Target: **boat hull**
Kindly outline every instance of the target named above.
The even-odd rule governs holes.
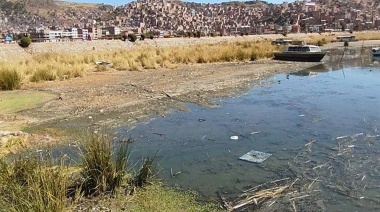
[[[373,56],[376,57],[380,57],[380,48],[373,48],[372,51]]]
[[[308,62],[320,62],[326,54],[326,52],[274,52],[274,59],[277,60],[291,61]]]

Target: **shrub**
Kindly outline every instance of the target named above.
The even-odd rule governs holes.
[[[132,42],[135,42],[137,40],[137,36],[134,34],[128,34],[128,40]]]
[[[25,36],[21,38],[20,41],[19,45],[24,48],[28,47],[31,43],[31,39],[27,36]]]
[[[48,81],[54,81],[56,78],[56,76],[51,70],[47,69],[42,68],[44,69],[39,69],[35,72],[33,74],[30,79],[31,82]]]
[[[123,35],[122,34],[121,39],[122,41],[126,41],[128,37],[129,36]]]
[[[10,70],[6,69],[4,70],[0,70],[0,89],[3,90],[11,90],[18,89],[20,88],[21,78],[20,74],[15,70]]]
[[[141,34],[140,40],[144,40],[145,38],[145,34]]]
[[[155,156],[150,156],[142,160],[140,169],[139,170],[137,174],[134,178],[133,180],[133,184],[138,187],[142,187],[149,183],[152,183],[155,172],[154,174],[154,160]]]
[[[199,31],[196,32],[196,37],[199,38],[201,37],[201,32]]]
[[[63,166],[53,167],[50,161],[43,159],[38,160],[33,156],[28,156],[26,157],[18,157],[13,163],[9,164],[4,161],[0,161],[0,203],[2,211],[64,211],[66,204],[66,196],[67,178],[64,172]]]
[[[349,46],[349,42],[348,41],[344,41],[344,47],[348,47]]]
[[[325,38],[321,38],[323,39],[317,41],[316,45],[319,46],[324,46],[322,45],[327,44],[327,42]]]
[[[114,193],[119,188],[126,173],[126,169],[129,152],[129,145],[132,141],[131,139],[121,142],[117,152],[115,160],[113,160],[112,145],[111,147],[112,140],[107,134],[93,134],[87,135],[83,138],[81,146],[82,169],[81,174],[84,180],[82,187],[82,192],[87,196],[98,195],[102,193]]]

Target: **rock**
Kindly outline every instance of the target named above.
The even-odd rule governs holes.
[[[7,136],[11,134],[11,132],[9,131],[0,131],[0,137]]]

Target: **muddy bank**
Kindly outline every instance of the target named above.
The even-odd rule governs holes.
[[[243,92],[254,86],[254,82],[275,74],[303,69],[314,65],[317,63],[305,63],[283,62],[268,60],[263,60],[249,63],[204,64],[179,67],[173,70],[162,69],[156,70],[145,70],[137,72],[114,71],[106,72],[93,72],[84,77],[72,79],[65,81],[33,83],[23,86],[27,90],[39,90],[52,92],[58,95],[57,99],[49,102],[38,108],[21,112],[20,115],[35,118],[32,124],[51,123],[59,121],[68,121],[80,118],[83,125],[107,125],[121,122],[125,125],[135,122],[149,115],[163,115],[171,108],[184,109],[182,103],[189,102],[206,106],[213,106],[212,98],[225,97],[239,92]]]

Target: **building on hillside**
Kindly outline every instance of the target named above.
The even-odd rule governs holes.
[[[7,43],[12,43],[13,41],[13,36],[11,34],[7,34],[5,37],[5,38],[4,42]]]
[[[97,27],[89,27],[88,30],[88,32],[91,38],[96,40],[100,38],[101,38],[102,34],[102,29]]]
[[[52,31],[48,31],[48,35],[49,41],[54,42],[58,41],[58,40],[61,36],[61,31],[51,30]]]
[[[78,29],[78,38],[82,38],[84,40],[88,40],[90,37],[89,30],[87,29]]]
[[[111,27],[107,27],[103,28],[103,30],[108,31],[108,35],[120,35],[121,33],[121,31],[119,27],[115,27],[113,26]]]

